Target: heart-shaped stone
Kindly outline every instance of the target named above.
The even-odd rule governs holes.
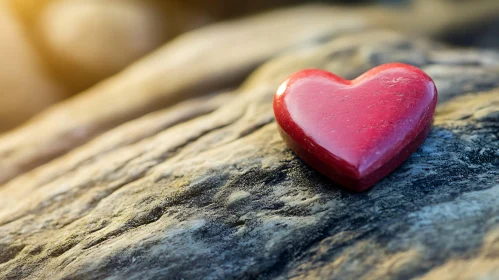
[[[430,131],[437,100],[437,90],[431,78],[421,70],[413,66],[399,63],[391,63],[374,68],[354,80],[346,80],[326,71],[314,69],[301,71],[290,76],[280,87],[274,97],[274,111],[281,135],[294,152],[304,161],[326,176],[353,191],[364,191],[386,176],[407,159],[424,141]]]

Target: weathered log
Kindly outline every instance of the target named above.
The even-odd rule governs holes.
[[[418,276],[430,279],[465,277],[499,277],[498,265],[499,165],[499,57],[497,52],[453,49],[421,39],[416,39],[386,31],[358,30],[354,32],[334,32],[320,40],[309,40],[299,49],[270,60],[251,75],[240,88],[207,102],[194,100],[127,123],[118,127],[58,159],[14,179],[0,188],[0,278],[94,279],[98,278],[157,279],[283,278],[377,279],[382,278],[405,279]],[[343,190],[305,165],[291,153],[277,133],[271,106],[273,94],[281,80],[296,70],[313,67],[326,69],[350,79],[373,66],[398,60],[421,67],[436,79],[441,98],[432,132],[422,147],[402,166],[367,193],[353,194]],[[142,79],[135,77],[137,69],[150,66],[152,58],[116,78],[131,83],[143,82],[136,92],[144,92],[165,77],[161,75]],[[112,116],[123,121],[138,115],[121,116],[130,108],[108,99],[105,108],[124,106]],[[243,63],[245,69],[271,56],[268,50]],[[46,119],[24,129],[33,137],[38,136]],[[206,77],[217,78],[206,70],[193,73],[193,81],[204,81]],[[51,114],[77,109],[75,102],[61,105]],[[232,68],[220,61],[221,76]],[[89,126],[103,127],[100,116]],[[208,61],[222,60],[215,52]],[[180,93],[179,88],[172,84],[171,92]],[[116,87],[116,97],[119,93],[129,89]],[[478,269],[464,271],[462,265]],[[101,87],[115,87],[116,82]]]
[[[421,35],[440,35],[445,31],[450,32],[467,24],[471,26],[489,19],[499,11],[499,2],[492,0],[448,2],[442,1],[427,13],[428,0],[413,1],[414,10],[392,10],[373,7],[356,9],[325,6],[305,6],[276,11],[248,18],[214,25],[183,35],[119,74],[82,93],[77,97],[53,107],[17,130],[0,137],[0,184],[41,165],[88,141],[97,135],[125,122],[192,97],[235,86],[260,64],[271,58],[290,50],[299,49],[342,34],[375,26],[382,26],[404,30]]]

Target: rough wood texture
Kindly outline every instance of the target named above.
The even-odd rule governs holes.
[[[113,126],[107,120],[129,120],[148,110],[169,104],[171,99],[189,96],[195,91],[211,93],[210,83],[227,74],[242,77],[253,66],[299,43],[297,39],[280,34],[267,37],[267,43],[249,42],[241,51],[250,53],[243,57],[208,49],[187,49],[184,53],[192,64],[202,57],[209,62],[199,70],[176,73],[181,80],[167,76],[173,54],[178,55],[187,42],[180,40],[83,96],[59,106],[21,130],[0,140],[4,152],[6,144],[16,148],[4,153],[1,160],[3,181],[11,180],[0,187],[0,279],[93,279],[97,278],[134,279],[304,278],[308,277],[364,279],[383,278],[405,279],[418,276],[424,279],[499,277],[499,183],[499,53],[490,51],[460,50],[386,31],[350,27],[341,32],[329,22],[320,22],[322,9],[307,11],[318,15],[306,18],[308,29],[304,29],[301,46],[270,60],[249,76],[238,89],[212,97],[191,100],[126,123],[28,173],[14,177],[27,169],[16,169],[6,176],[3,170],[31,157],[42,147],[50,148],[52,157],[76,146],[54,147],[52,141],[66,142],[67,133],[84,129],[86,139]],[[339,188],[306,166],[290,152],[278,135],[271,108],[273,93],[282,79],[298,69],[315,67],[332,71],[347,78],[355,77],[373,66],[398,60],[421,67],[436,80],[441,99],[432,133],[422,147],[402,166],[367,193],[353,194]],[[48,124],[62,125],[70,112],[81,116],[81,125],[71,127],[68,123],[58,131]],[[77,107],[85,102],[99,104],[92,119],[87,119]],[[205,30],[205,40],[223,40],[221,26]],[[233,29],[254,25],[257,33],[268,27],[256,18]],[[118,97],[125,92],[129,100]]]

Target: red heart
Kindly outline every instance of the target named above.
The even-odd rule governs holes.
[[[315,69],[301,71],[290,76],[279,88],[274,98],[274,111],[281,135],[294,152],[304,161],[326,176],[354,191],[364,191],[387,175],[406,160],[424,141],[430,130],[437,100],[437,90],[431,78],[418,68],[400,63],[392,63],[374,68],[354,80],[345,80],[329,72]]]

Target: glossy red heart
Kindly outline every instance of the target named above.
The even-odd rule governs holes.
[[[391,172],[408,158],[424,141],[430,130],[437,100],[437,90],[431,78],[417,67],[399,63],[391,63],[374,68],[354,80],[345,80],[329,72],[315,69],[301,71],[290,76],[280,87],[274,97],[274,112],[283,139],[300,158],[323,174],[351,190],[360,192],[366,190]]]

